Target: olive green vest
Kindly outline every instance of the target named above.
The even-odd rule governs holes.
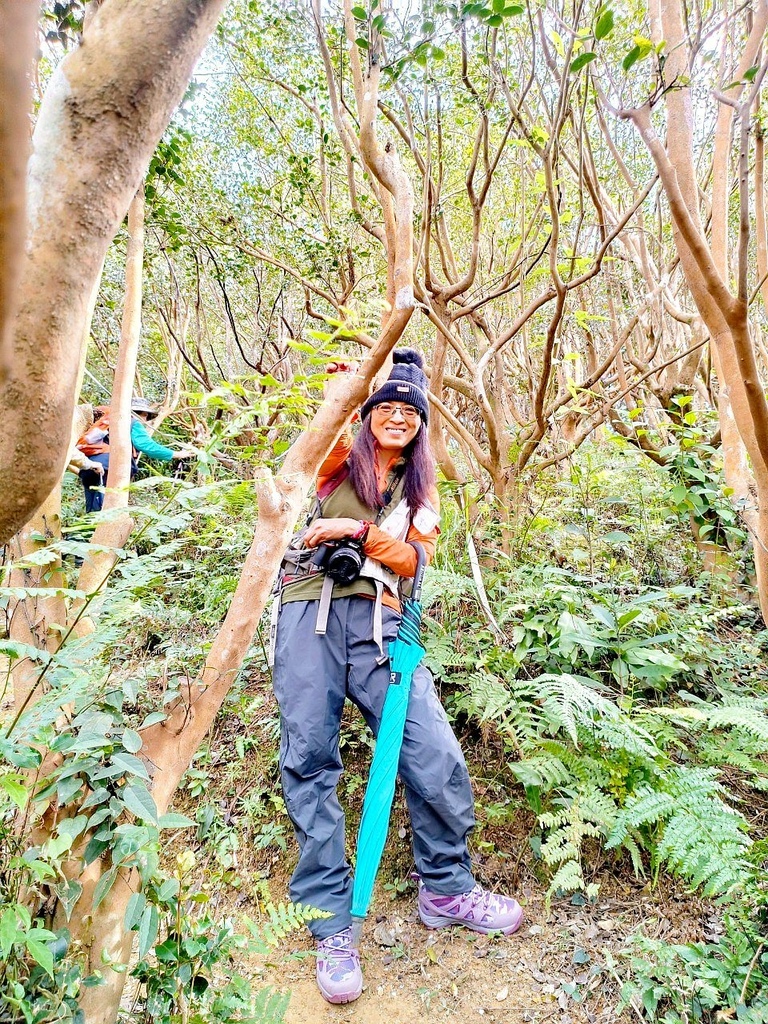
[[[382,523],[404,498],[404,479],[401,475],[392,491],[387,505],[379,511],[366,507],[356,494],[348,476],[321,502],[316,502],[314,511],[307,525],[319,518],[347,518]],[[325,574],[320,571],[284,584],[281,593],[281,602],[320,600]],[[350,584],[334,584],[332,598],[356,596],[376,597],[376,587],[373,581],[362,576]],[[391,475],[387,486],[393,485]]]

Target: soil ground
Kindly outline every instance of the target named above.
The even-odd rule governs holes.
[[[619,1008],[619,977],[608,964],[621,962],[621,952],[630,936],[642,928],[644,934],[679,943],[712,936],[718,925],[707,905],[673,892],[654,892],[636,886],[633,890],[578,906],[565,899],[553,905],[547,918],[541,892],[526,891],[521,897],[526,906],[526,920],[517,936],[484,937],[459,928],[429,931],[417,920],[414,895],[392,901],[379,899],[366,925],[361,946],[365,985],[362,997],[351,1006],[329,1006],[320,995],[314,981],[314,945],[309,937],[288,938],[280,951],[252,966],[267,983],[290,994],[286,1024],[314,1022],[357,1022],[361,1024],[419,1024],[428,1019],[452,1021],[537,1022],[551,1021],[560,1024],[606,1024],[633,1019],[633,1010]]]
[[[321,997],[315,983],[314,943],[307,932],[287,937],[274,953],[238,967],[290,995],[285,1024],[352,1022],[366,1024],[422,1024],[426,1020],[572,1024],[613,1024],[640,1018],[632,1006],[621,1008],[620,990],[627,963],[627,945],[635,934],[677,943],[716,939],[720,921],[712,906],[666,880],[654,889],[622,873],[619,878],[606,870],[596,903],[584,902],[580,894],[545,905],[545,887],[536,881],[516,890],[526,914],[522,929],[514,936],[485,937],[461,928],[429,930],[417,918],[415,889],[393,899],[378,890],[362,935],[361,948],[365,988],[359,1001],[348,1006],[330,1006]],[[287,880],[272,876],[269,887],[277,899],[287,898]]]

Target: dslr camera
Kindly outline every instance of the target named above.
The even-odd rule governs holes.
[[[362,543],[349,538],[332,541],[320,545],[310,562],[318,568],[323,571],[336,582],[343,584],[349,584],[353,582],[359,577],[365,558]]]

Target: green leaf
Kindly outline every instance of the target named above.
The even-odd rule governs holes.
[[[157,807],[153,798],[145,786],[138,782],[133,782],[126,785],[120,795],[125,806],[138,818],[154,824],[158,823]]]
[[[126,931],[134,930],[143,914],[146,907],[146,896],[140,892],[135,892],[130,896],[126,909],[124,922]]]
[[[165,721],[168,717],[166,713],[161,711],[156,711],[149,714],[142,723],[141,728],[146,728],[152,725]]]
[[[570,71],[574,73],[578,72],[588,64],[597,58],[597,54],[594,52],[585,52],[576,57],[571,63],[570,67]]]
[[[145,765],[143,761],[137,757],[131,754],[118,751],[112,757],[112,765],[122,768],[124,774],[137,776],[149,782],[149,776]]]
[[[11,907],[5,910],[0,918],[0,950],[6,959],[10,954],[13,946],[22,933],[18,930],[16,911]]]
[[[95,910],[106,897],[117,879],[118,866],[112,866],[101,876],[94,889],[93,900],[93,909]]]
[[[54,960],[52,951],[47,944],[34,937],[31,932],[26,938],[25,944],[28,951],[31,956],[50,977],[53,977]]]
[[[95,861],[110,845],[109,841],[105,839],[97,839],[94,837],[88,842],[83,855],[84,863],[86,866]]]
[[[565,54],[565,47],[562,38],[558,32],[553,29],[550,33],[550,38],[558,55],[562,58]]]
[[[367,20],[367,13],[365,9],[359,6],[353,7],[351,12],[356,19],[361,20]]]
[[[160,828],[185,828],[195,826],[196,823],[185,815],[177,813],[169,813],[161,815],[157,823]]]
[[[85,829],[89,824],[89,819],[87,815],[80,814],[73,818],[66,818],[58,824],[57,831],[60,836],[66,836],[72,841],[82,834]]]
[[[85,810],[93,806],[97,806],[110,798],[110,791],[105,787],[99,787],[91,792],[81,805],[80,809]]]
[[[630,541],[630,536],[625,532],[618,530],[608,532],[604,537],[604,540],[609,543],[616,544]]]
[[[618,625],[620,629],[636,619],[641,613],[641,609],[637,608],[633,608],[619,616],[618,621]]]
[[[157,898],[161,903],[166,903],[171,899],[178,895],[180,888],[180,881],[176,878],[166,878],[157,890]]]
[[[503,20],[502,16],[498,14],[495,14],[487,19],[487,23],[492,27],[498,27],[502,24]]]
[[[51,887],[62,905],[64,909],[66,920],[69,921],[73,910],[83,891],[83,885],[75,880],[67,880]]]
[[[72,777],[60,781],[56,787],[58,801],[60,805],[66,805],[79,793],[83,786],[82,780],[78,777]]]
[[[637,61],[640,57],[640,47],[634,46],[625,56],[622,62],[622,66],[625,71],[628,71]]]
[[[595,28],[595,37],[598,41],[608,36],[614,27],[614,15],[612,10],[606,10],[598,19]]]
[[[20,776],[14,773],[0,776],[0,788],[4,789],[14,803],[22,810],[23,810],[27,802],[28,793],[25,787],[18,781]]]
[[[159,923],[159,915],[156,907],[149,905],[145,909],[142,915],[139,930],[139,945],[138,954],[140,959],[144,957],[153,945],[157,935]]]

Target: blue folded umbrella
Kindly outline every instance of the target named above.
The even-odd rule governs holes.
[[[413,675],[425,652],[420,640],[421,605],[419,601],[425,563],[424,551],[419,544],[413,543],[419,557],[411,597],[404,602],[398,635],[389,643],[390,678],[365,795],[357,842],[357,855],[352,898],[353,942],[357,945],[364,920],[368,913],[373,887],[387,836],[412,679]]]

